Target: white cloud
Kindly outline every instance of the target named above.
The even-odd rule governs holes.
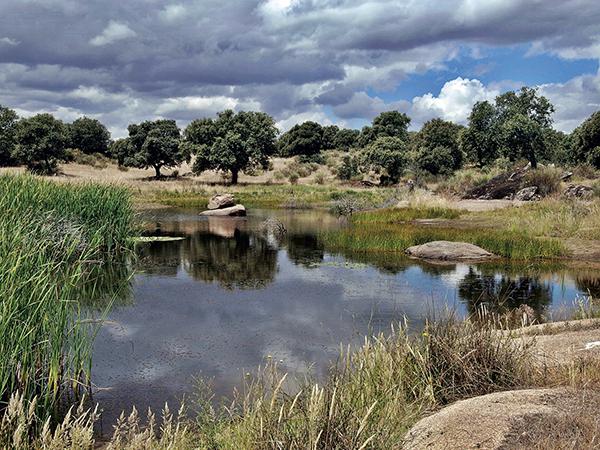
[[[8,37],[3,37],[1,38],[0,39],[0,45],[2,45],[17,46],[19,43],[20,42],[16,40]]]
[[[176,112],[194,112],[201,115],[213,115],[220,111],[227,109],[244,110],[259,110],[261,105],[253,101],[241,101],[235,98],[223,96],[204,97],[198,96],[188,96],[184,97],[169,98],[163,101],[156,109],[156,114],[167,116]]]
[[[173,22],[178,20],[182,18],[187,14],[187,10],[185,6],[181,4],[170,4],[165,7],[160,13],[160,17],[167,22]]]
[[[308,111],[292,115],[284,119],[277,122],[276,126],[283,132],[287,131],[295,125],[307,121],[313,121],[321,124],[322,125],[330,125],[333,123],[324,111],[316,109],[317,110]]]
[[[485,86],[478,79],[468,79],[460,77],[445,83],[437,97],[430,93],[424,95],[419,97],[415,97],[412,101],[411,115],[416,123],[422,123],[427,120],[436,117],[455,122],[464,124],[466,121],[475,102],[485,100],[492,101],[500,92]]]
[[[545,84],[540,86],[540,93],[546,96],[555,106],[556,110],[554,116],[555,121],[554,125],[556,129],[566,132],[570,132],[592,113],[600,110],[600,72],[593,75],[587,75],[575,77],[564,83],[557,83]]]
[[[111,20],[107,26],[102,32],[101,34],[93,38],[89,41],[91,45],[96,46],[102,46],[110,44],[118,41],[136,36],[136,32],[131,29],[127,24]]]

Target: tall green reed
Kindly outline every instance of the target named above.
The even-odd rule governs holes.
[[[82,316],[79,300],[84,285],[93,280],[94,269],[105,260],[128,251],[128,240],[131,234],[132,212],[127,192],[118,188],[93,185],[66,185],[45,181],[29,176],[0,176],[0,304],[0,408],[6,405],[12,394],[19,391],[26,401],[37,397],[37,409],[41,416],[58,415],[60,400],[70,400],[81,395],[89,384],[91,365],[91,341],[93,336]]]

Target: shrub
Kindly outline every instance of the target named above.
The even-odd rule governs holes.
[[[529,186],[538,186],[538,194],[543,197],[554,193],[559,190],[561,181],[561,172],[557,169],[549,167],[544,167],[528,172],[525,178],[526,182]]]
[[[289,182],[294,185],[297,184],[300,177],[299,177],[298,173],[294,172],[292,172],[288,177]]]
[[[441,147],[436,147],[430,150],[424,148],[418,151],[416,157],[416,162],[419,168],[434,175],[443,174],[448,174],[453,171],[454,159],[451,150],[448,148],[439,146]]]
[[[405,141],[396,137],[380,137],[366,147],[360,155],[360,167],[363,173],[373,172],[380,175],[380,184],[387,185],[397,183],[407,164],[406,148]]]
[[[355,155],[344,155],[340,166],[337,171],[337,177],[342,180],[351,180],[359,174],[359,170],[358,161]]]
[[[322,172],[317,172],[314,178],[315,183],[321,185],[323,185],[325,182],[325,174]]]

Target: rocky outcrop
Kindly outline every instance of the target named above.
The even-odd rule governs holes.
[[[583,395],[575,390],[558,389],[534,389],[494,393],[459,401],[416,423],[405,437],[403,448],[418,450],[465,449],[483,448],[488,449],[531,448],[536,444],[535,448],[548,448],[543,445],[538,447],[540,439],[545,439],[547,443],[553,439],[550,435],[553,431],[554,426],[569,425],[568,421],[577,416],[574,412],[581,408],[581,402],[588,402],[597,406],[598,394]],[[560,430],[555,430],[558,435]]]
[[[578,185],[572,184],[567,187],[563,193],[564,197],[572,199],[578,198],[583,199],[587,199],[591,198],[593,194],[593,190],[591,187],[583,185]]]
[[[233,194],[217,194],[212,197],[209,202],[207,207],[209,210],[213,210],[227,208],[231,207],[235,205],[235,199]]]
[[[405,253],[412,257],[424,259],[435,260],[453,261],[460,260],[481,260],[494,258],[495,255],[473,244],[461,242],[441,241],[433,241],[422,245],[413,246],[406,249]]]
[[[514,172],[503,173],[491,179],[486,183],[467,191],[463,198],[468,199],[484,199],[488,200],[495,199],[512,199],[516,193],[525,187],[525,176],[529,170],[529,165]]]
[[[539,200],[541,196],[537,195],[538,190],[538,186],[531,186],[522,189],[517,192],[514,196],[514,200],[521,201],[530,201]]]
[[[201,212],[200,215],[205,216],[246,216],[246,210],[244,206],[239,204],[233,206],[225,208],[209,210]]]

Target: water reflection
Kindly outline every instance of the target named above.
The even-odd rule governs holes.
[[[458,284],[458,295],[467,305],[469,313],[474,313],[484,307],[489,311],[494,313],[503,314],[511,309],[516,308],[524,304],[530,306],[536,313],[538,319],[542,318],[542,313],[552,301],[552,286],[542,281],[537,277],[525,276],[512,277],[509,275],[496,273],[492,271],[482,271],[470,266],[468,272]]]
[[[317,211],[252,211],[248,218],[201,218],[194,212],[171,210],[147,215],[147,234],[184,237],[180,241],[139,244],[137,268],[130,300],[113,309],[95,344],[93,378],[99,389],[95,398],[106,410],[104,417],[108,422],[133,403],[143,410],[149,406],[159,410],[166,400],[173,401],[191,390],[193,376],[212,377],[218,394],[229,394],[245,371],[252,371],[268,357],[280,360],[283,369],[293,373],[306,371],[309,365],[319,376],[338,355],[340,343],[360,343],[364,335],[384,330],[405,318],[417,328],[431,311],[450,307],[465,316],[483,303],[497,311],[526,303],[546,317],[557,309],[571,304],[584,291],[599,293],[599,274],[591,269],[584,274],[559,267],[528,267],[508,265],[428,264],[409,259],[397,254],[354,254],[347,252],[330,253],[319,238],[320,231],[329,231],[345,225],[329,214]],[[279,242],[260,233],[260,223],[273,215],[285,225],[287,232]]]

